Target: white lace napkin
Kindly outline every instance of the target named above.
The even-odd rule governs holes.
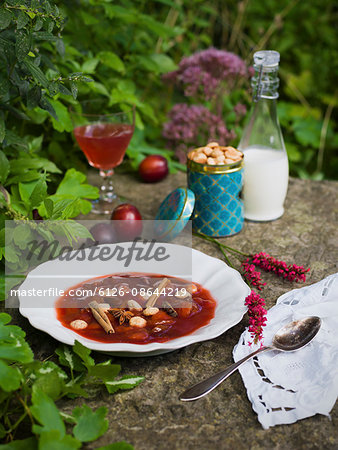
[[[322,318],[322,326],[314,340],[309,345],[298,351],[286,353],[271,351],[257,356],[243,364],[239,369],[250,401],[254,410],[258,415],[258,419],[265,429],[278,424],[288,424],[304,418],[319,414],[328,415],[335,403],[338,393],[338,272],[311,286],[293,290],[283,295],[278,299],[277,304],[268,311],[267,318],[267,324],[264,330],[264,345],[271,345],[272,338],[277,330],[288,322],[309,316],[315,315]],[[237,361],[260,346],[247,346],[251,339],[247,329],[241,336],[233,351],[234,360]]]

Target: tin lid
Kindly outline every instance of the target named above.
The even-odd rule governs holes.
[[[155,233],[160,239],[171,240],[178,236],[181,233],[191,217],[195,203],[195,196],[192,190],[185,187],[179,187],[170,193],[161,204],[157,212],[155,219],[156,219],[155,226]]]

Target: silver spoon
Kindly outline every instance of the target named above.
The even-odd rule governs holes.
[[[285,352],[298,350],[311,342],[313,338],[317,335],[321,325],[321,319],[316,316],[312,316],[303,319],[291,322],[280,329],[278,331],[273,338],[272,345],[262,347],[233,364],[226,369],[196,384],[180,395],[179,399],[182,401],[191,401],[196,400],[206,395],[212,391],[234,372],[237,368],[249,359],[260,353],[272,350],[276,350]]]

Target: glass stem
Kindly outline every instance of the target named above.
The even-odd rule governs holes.
[[[100,200],[101,200],[108,202],[112,202],[115,198],[116,200],[116,194],[115,194],[112,182],[112,176],[114,172],[113,169],[103,170],[102,168],[100,171],[100,177],[101,175],[103,181],[101,186],[100,189]]]

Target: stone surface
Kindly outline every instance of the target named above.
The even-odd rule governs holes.
[[[60,405],[66,412],[85,402],[94,408],[104,405],[109,409],[109,431],[93,444],[88,444],[85,448],[93,448],[124,439],[134,445],[136,450],[245,449],[338,449],[338,405],[331,411],[331,419],[318,415],[290,425],[277,426],[267,430],[262,429],[248,399],[239,373],[235,373],[223,384],[211,394],[197,402],[183,403],[178,400],[178,394],[194,383],[232,363],[232,350],[247,325],[246,315],[240,323],[216,339],[187,347],[177,351],[160,356],[144,358],[126,358],[114,357],[113,361],[122,365],[122,373],[145,376],[145,381],[133,390],[109,396],[102,391],[93,398],[61,401]],[[320,182],[291,179],[283,217],[275,222],[260,223],[246,222],[243,231],[238,235],[222,240],[227,244],[248,253],[265,251],[285,261],[311,267],[306,284],[312,284],[337,271],[337,203],[338,183],[325,181]],[[184,174],[178,173],[157,184],[144,184],[131,175],[115,175],[116,190],[138,207],[144,218],[152,219],[163,198],[173,189],[186,183]],[[14,322],[20,324],[27,332],[28,339],[40,359],[52,355],[57,343],[50,337],[32,328],[25,319],[14,313]],[[281,280],[269,274],[263,274],[267,284],[261,293],[271,308],[279,296],[298,286]],[[194,247],[212,256],[221,257],[217,249],[212,245],[194,237]],[[91,182],[99,182],[95,174],[91,174]],[[97,359],[102,359],[102,355],[97,354]]]

